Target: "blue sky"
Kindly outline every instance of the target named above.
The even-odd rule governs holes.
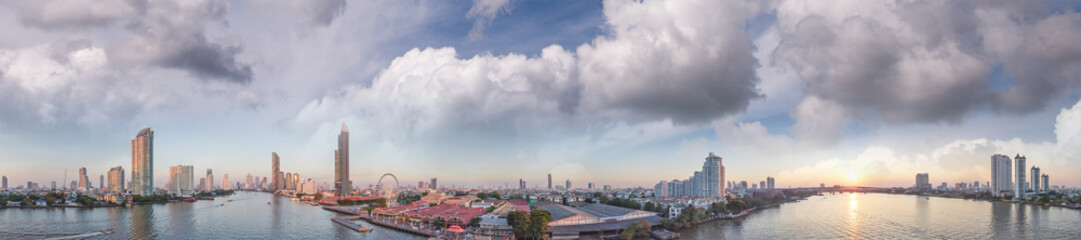
[[[1076,186],[1080,176],[1081,54],[1081,17],[1075,4],[1060,2],[942,2],[842,1],[838,2],[610,1],[209,1],[179,2],[157,1],[142,6],[123,1],[98,1],[101,10],[63,1],[17,1],[0,4],[0,50],[0,171],[14,182],[63,180],[63,171],[86,167],[94,177],[117,165],[130,169],[130,140],[142,127],[156,130],[155,175],[162,185],[169,165],[185,164],[240,180],[246,175],[269,176],[271,151],[282,156],[282,169],[321,182],[331,181],[336,135],[343,121],[351,127],[352,181],[366,186],[388,171],[409,185],[436,176],[445,184],[499,186],[522,179],[539,185],[551,172],[557,180],[623,186],[652,186],[656,181],[687,178],[711,151],[723,157],[730,179],[756,182],[773,175],[781,186],[816,186],[820,183],[908,187],[915,172],[931,172],[932,182],[988,181],[991,153],[1022,154],[1049,172],[1052,184]],[[852,172],[865,177],[849,182]]]

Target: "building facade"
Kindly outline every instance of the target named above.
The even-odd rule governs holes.
[[[270,187],[270,191],[274,191],[281,190],[281,182],[279,182],[280,178],[278,175],[280,171],[280,159],[276,152],[272,152],[272,169],[271,180],[272,182]]]
[[[1041,177],[1040,172],[1040,168],[1036,167],[1037,166],[1032,166],[1030,169],[1030,173],[1031,179],[1029,189],[1030,190],[1037,193],[1041,192],[1040,183],[1041,183],[1040,178]]]
[[[338,137],[338,148],[335,152],[335,189],[337,196],[346,196],[352,189],[350,180],[349,179],[349,132],[345,123],[343,123],[341,131]]]
[[[929,190],[933,187],[932,186],[929,181],[929,174],[927,173],[918,173],[916,176],[916,185],[915,185],[918,189],[925,190]]]
[[[994,196],[1000,196],[1004,193],[1008,193],[1012,191],[1012,187],[1011,162],[1008,156],[1001,154],[996,154],[992,156],[992,179],[990,188]]]
[[[1026,157],[1018,155],[1014,158],[1015,162],[1016,178],[1015,199],[1022,199],[1026,197],[1027,184],[1025,183],[1026,177]]]
[[[190,165],[179,165],[170,167],[170,173],[169,180],[167,184],[167,193],[174,196],[190,196],[194,195],[194,168]]]
[[[114,193],[124,193],[125,191],[124,185],[125,185],[124,171],[122,166],[118,166],[111,169],[108,173],[108,191]]]
[[[149,128],[145,128],[138,133],[136,137],[132,140],[132,163],[131,186],[131,194],[145,196],[153,195],[153,144],[154,132]]]
[[[78,170],[78,186],[77,186],[79,190],[87,190],[91,187],[90,186],[89,180],[87,176],[87,171],[85,167],[83,167]]]

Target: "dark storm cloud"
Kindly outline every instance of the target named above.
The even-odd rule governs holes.
[[[343,14],[346,8],[347,2],[344,0],[313,0],[309,1],[302,1],[305,6],[307,13],[311,17],[315,24],[323,26],[329,25],[331,23],[339,16]]]
[[[73,1],[24,1],[13,4],[23,25],[53,31],[108,31],[111,26],[122,26],[130,35],[124,37],[120,44],[108,47],[111,59],[130,64],[149,64],[155,66],[182,70],[200,79],[216,79],[245,84],[252,80],[252,72],[250,66],[235,59],[243,48],[238,44],[229,45],[210,41],[206,36],[206,25],[215,23],[227,25],[224,18],[229,6],[225,1],[216,0],[194,3],[183,3],[171,1],[143,1],[133,0],[85,1],[75,0]],[[341,5],[337,5],[336,10],[340,12]]]
[[[827,3],[794,1],[782,4],[778,9],[778,24],[783,38],[775,54],[778,60],[792,63],[807,83],[808,93],[843,106],[865,118],[880,119],[889,122],[957,122],[968,112],[987,107],[1013,112],[1027,113],[1044,108],[1049,100],[1067,91],[1076,91],[1079,81],[1078,73],[1081,45],[1073,44],[1081,35],[1077,13],[1052,13],[1038,2],[996,2],[974,1],[888,3],[873,1],[846,2],[844,11],[830,11]],[[1005,72],[1017,81],[1004,93],[995,92],[989,85],[988,77],[996,66],[1004,66]]]

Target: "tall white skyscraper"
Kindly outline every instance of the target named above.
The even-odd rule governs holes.
[[[725,193],[725,169],[722,162],[722,158],[710,152],[708,157],[707,157],[702,170],[702,178],[701,182],[704,192],[703,196],[708,197],[723,197]]]
[[[1015,199],[1022,199],[1026,197],[1027,184],[1025,183],[1026,177],[1026,157],[1018,155],[1014,158],[1015,162],[1016,178]]]
[[[1003,193],[1012,192],[1012,170],[1010,158],[1008,156],[1001,154],[996,154],[992,156],[992,179],[990,187],[994,196],[1001,196]]]
[[[659,198],[668,196],[668,182],[661,180],[654,188],[654,196]]]
[[[154,132],[149,128],[145,128],[138,133],[135,139],[132,140],[132,160],[131,189],[131,194],[146,196],[153,195],[153,146]]]
[[[1038,193],[1042,191],[1043,191],[1040,186],[1041,181],[1040,180],[1040,168],[1033,166],[1032,165],[1030,172],[1031,179],[1029,187],[1031,191]]]
[[[278,176],[280,171],[279,166],[280,160],[276,152],[272,152],[272,171],[271,184],[270,188],[271,192],[282,189],[281,184],[279,181],[282,178]]]
[[[212,169],[208,168],[206,172],[206,181],[204,186],[204,190],[207,191],[213,191],[214,189],[214,183]]]

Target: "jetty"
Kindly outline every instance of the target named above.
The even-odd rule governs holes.
[[[373,230],[373,228],[365,227],[355,223],[355,221],[360,219],[362,217],[351,217],[345,218],[338,217],[330,219],[334,222],[354,230],[358,232],[369,232]]]
[[[337,206],[323,206],[322,209],[339,213],[351,215],[362,215],[362,209],[358,208],[343,207]]]

